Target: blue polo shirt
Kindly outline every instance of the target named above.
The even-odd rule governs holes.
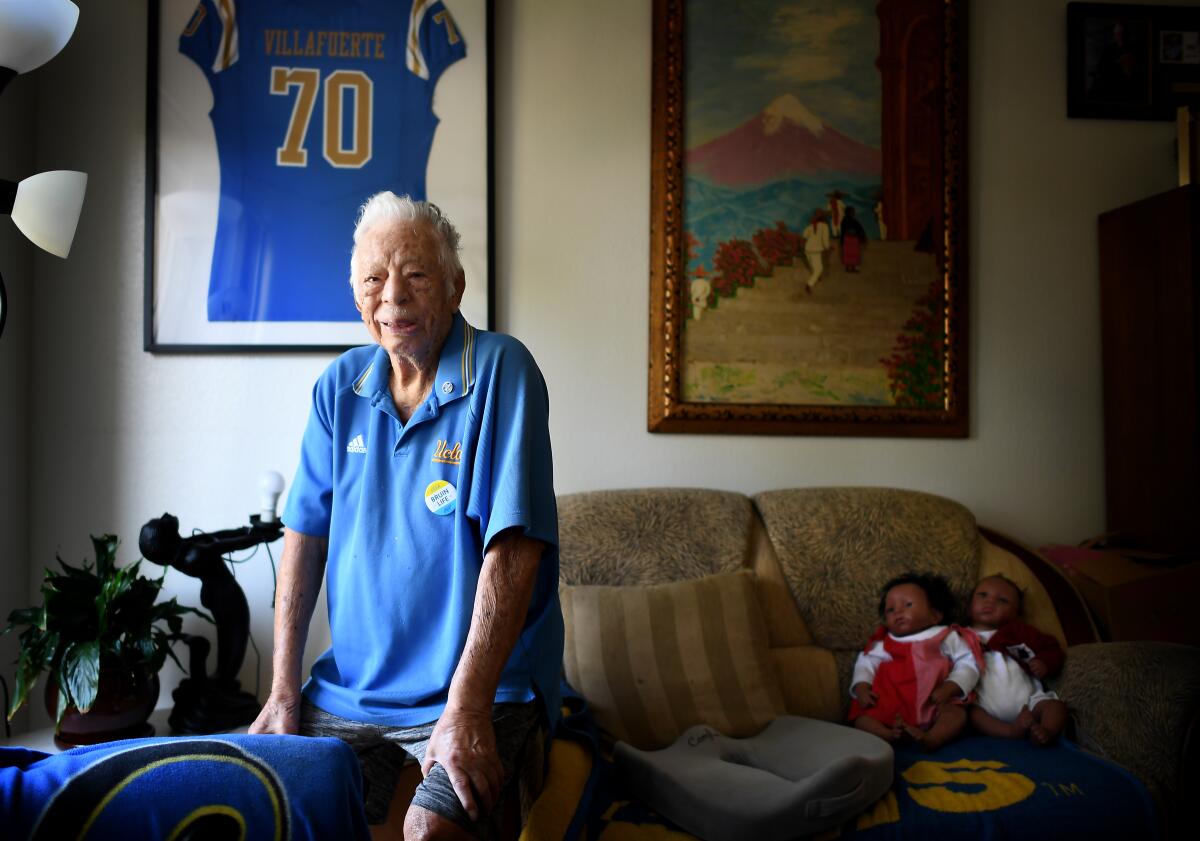
[[[303,693],[316,706],[345,718],[379,725],[412,726],[438,719],[467,638],[485,549],[496,534],[513,526],[546,545],[523,631],[502,673],[495,702],[524,702],[541,693],[550,723],[558,718],[564,626],[558,599],[558,537],[545,381],[528,350],[513,337],[475,330],[457,313],[442,352],[431,394],[405,424],[400,421],[389,391],[390,361],[385,349],[373,345],[344,352],[317,380],[299,463],[282,520],[289,528],[311,536],[328,536],[327,593],[332,645],[315,663]]]

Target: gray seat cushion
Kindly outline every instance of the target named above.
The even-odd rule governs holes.
[[[618,741],[613,758],[633,794],[682,828],[706,841],[771,841],[796,838],[836,826],[865,809],[886,793],[893,783],[894,754],[891,747],[881,739],[849,727],[813,719],[785,716],[776,719],[754,738],[732,739],[703,724],[686,730],[672,745],[658,751],[642,751]]]

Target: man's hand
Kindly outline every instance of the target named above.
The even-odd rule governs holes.
[[[1046,664],[1039,658],[1035,657],[1027,662],[1027,666],[1031,674],[1035,677],[1041,679],[1045,678],[1048,671]]]
[[[278,695],[272,692],[255,721],[251,724],[248,730],[249,734],[297,734],[299,730],[300,708],[301,704],[299,695]]]
[[[865,709],[873,707],[878,701],[878,695],[872,690],[871,685],[865,682],[860,682],[854,686],[854,694],[860,706]]]
[[[423,775],[428,775],[435,762],[444,768],[459,799],[471,819],[476,821],[489,814],[500,796],[503,784],[503,767],[497,753],[491,708],[479,710],[458,708],[448,706],[436,724],[430,737],[421,769]]]

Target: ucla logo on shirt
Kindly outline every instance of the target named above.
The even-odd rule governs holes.
[[[456,508],[457,493],[455,486],[444,480],[435,480],[429,484],[425,490],[425,503],[428,509],[433,513],[440,516],[445,516],[454,512]]]
[[[359,434],[349,441],[346,447],[346,453],[365,454],[367,451],[363,435]]]
[[[432,460],[432,462],[460,466],[462,449],[461,442],[457,442],[451,447],[448,441],[439,439]]]

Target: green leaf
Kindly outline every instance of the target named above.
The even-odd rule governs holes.
[[[40,636],[38,645],[40,646],[41,659],[39,665],[41,670],[51,668],[55,657],[58,651],[60,636],[57,632],[48,632]]]
[[[40,626],[44,627],[44,609],[40,608],[33,608],[17,609],[10,612],[8,619],[9,624],[2,633],[8,633],[16,625],[27,625]]]
[[[7,716],[10,720],[25,702],[29,693],[32,689],[41,670],[31,663],[22,651],[18,661],[13,693],[7,712]]]
[[[180,669],[185,674],[189,674],[188,670],[176,655],[173,648],[168,640],[168,644],[165,650],[166,653],[171,659]]]
[[[63,569],[67,576],[75,576],[90,575],[89,566],[85,558],[81,567],[76,567],[72,566],[62,559],[60,555],[56,554],[56,560]],[[53,578],[57,576],[47,568],[46,573],[46,578]]]
[[[98,537],[93,535],[91,537],[96,557],[96,573],[102,580],[110,575],[115,565],[116,552],[119,541],[115,535],[105,534]]]
[[[72,703],[61,675],[56,678],[59,689],[57,700],[57,705],[55,717],[55,732],[58,733],[63,716]]]
[[[146,658],[153,673],[157,673],[162,667],[165,661],[167,653],[170,651],[170,644],[167,636],[162,630],[155,628],[153,635],[153,639],[150,643],[149,650]]]
[[[73,645],[64,655],[59,671],[61,687],[64,679],[74,703],[80,712],[87,712],[94,703],[98,690],[100,663],[100,645],[97,640]]]

